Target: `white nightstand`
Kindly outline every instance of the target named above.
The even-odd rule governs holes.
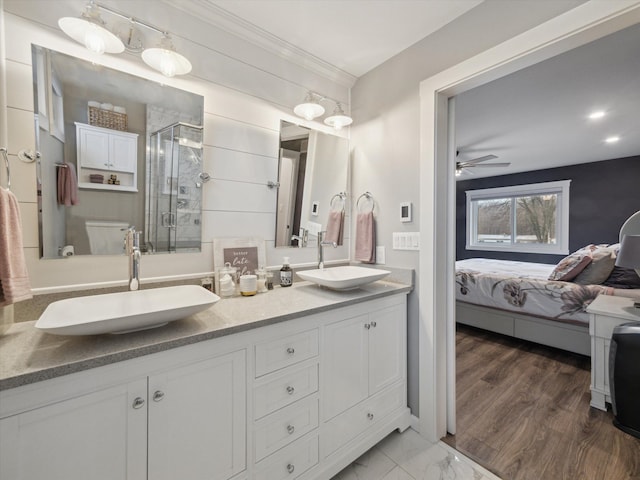
[[[621,324],[634,321],[640,322],[640,308],[634,307],[634,299],[624,297],[600,295],[588,306],[587,310],[590,314],[590,324],[589,328],[591,339],[591,406],[606,411],[606,402],[611,402],[609,382],[609,348],[614,327]]]

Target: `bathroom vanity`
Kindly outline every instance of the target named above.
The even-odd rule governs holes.
[[[3,360],[0,369],[0,478],[20,480],[46,479],[173,480],[177,478],[227,480],[329,479],[395,429],[405,430],[411,421],[406,398],[406,298],[410,285],[380,280],[354,291],[335,292],[304,282],[253,297],[224,299],[208,310],[158,329],[124,335],[102,335],[91,337],[58,337],[38,332],[31,322],[14,325],[0,341]]]

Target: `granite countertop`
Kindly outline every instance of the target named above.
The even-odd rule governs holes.
[[[34,326],[35,320],[13,324],[0,339],[0,391],[129,359],[289,320],[394,294],[411,292],[411,284],[381,280],[354,290],[338,292],[319,287],[308,282],[299,282],[288,288],[277,287],[271,291],[251,297],[224,298],[207,310],[159,328],[119,335],[69,336],[58,336],[39,331]]]

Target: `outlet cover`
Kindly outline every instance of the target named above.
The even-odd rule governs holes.
[[[377,246],[376,249],[376,264],[384,265],[386,262],[386,251],[385,246]]]

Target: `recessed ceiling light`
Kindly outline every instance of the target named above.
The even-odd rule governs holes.
[[[615,143],[619,141],[620,139],[620,137],[618,136],[609,136],[611,137],[607,137],[605,140],[606,143]]]
[[[589,114],[588,118],[592,120],[599,119],[605,116],[605,112],[603,111],[595,111],[590,114]]]

